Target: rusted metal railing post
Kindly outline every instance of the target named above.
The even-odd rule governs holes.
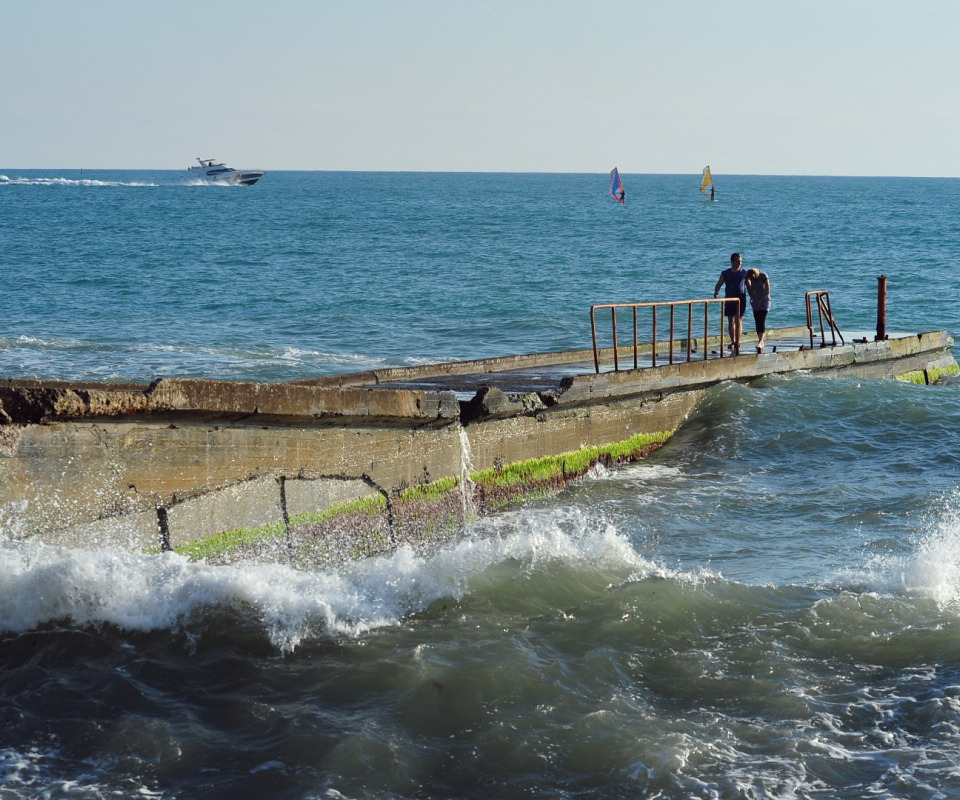
[[[816,297],[817,306],[821,340],[821,347],[826,347],[824,324],[824,300],[822,294],[817,294]]]
[[[876,336],[875,341],[883,341],[887,339],[886,328],[886,306],[887,280],[886,276],[882,275],[878,277],[877,327]]]
[[[825,299],[825,309],[827,320],[830,326],[832,334],[832,345],[836,347],[837,339],[839,335],[841,344],[845,344],[844,338],[832,315],[832,309],[830,301],[829,292],[825,291],[824,290],[823,295]]]
[[[692,339],[693,335],[692,330],[692,302],[687,304],[688,309],[687,336],[686,360],[691,362],[692,352]]]
[[[672,365],[674,361],[673,353],[674,349],[675,319],[675,304],[670,304],[670,326],[669,349],[669,354],[668,363]]]
[[[709,303],[704,303],[704,335],[703,356],[703,360],[707,360],[708,356],[709,348],[708,344],[709,340]]]
[[[724,322],[726,318],[726,299],[721,302],[721,310],[719,332],[719,345],[720,359],[724,358],[725,343],[724,342]]]
[[[811,298],[815,298],[817,306],[821,340],[821,347],[828,347],[825,338],[824,317],[830,326],[832,337],[832,346],[836,345],[837,336],[839,335],[842,344],[846,343],[832,316],[832,310],[830,302],[829,292],[825,290],[814,290],[806,293],[805,298],[806,305],[807,323],[811,349],[813,349],[814,330],[811,306]]]
[[[805,298],[806,304],[806,311],[807,325],[809,337],[809,343],[810,349],[813,349],[814,330],[813,325],[811,303],[811,297],[815,295],[819,298],[819,293],[815,291],[806,292]],[[818,308],[819,306],[819,299],[818,301]]]
[[[600,374],[599,353],[596,325],[595,307],[591,307],[590,312],[594,356],[595,368],[595,373]]]
[[[618,343],[617,332],[616,307],[612,307],[611,310],[612,331],[614,364],[614,370],[619,372],[619,364]]]
[[[652,309],[652,334],[651,357],[651,365],[655,367],[657,364],[657,305],[654,305]]]

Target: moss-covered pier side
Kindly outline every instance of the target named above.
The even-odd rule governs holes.
[[[615,445],[640,435],[668,435],[681,425],[706,389],[723,381],[748,381],[767,375],[807,369],[879,378],[931,376],[957,370],[952,338],[942,331],[816,348],[805,347],[796,330],[767,333],[769,352],[720,358],[716,348],[704,359],[624,371],[593,371],[592,351],[540,354],[270,384],[190,379],[163,379],[148,385],[73,384],[9,380],[0,382],[0,522],[9,535],[74,546],[118,545],[141,550],[184,546],[229,530],[279,524],[364,498],[391,499],[406,490],[483,471],[501,471],[513,464]]]

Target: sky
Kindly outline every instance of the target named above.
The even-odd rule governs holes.
[[[550,172],[698,173],[708,163],[716,174],[960,176],[960,50],[960,3],[952,0],[353,0],[0,0],[0,169],[185,169],[198,157],[216,157],[240,169],[403,171]]]

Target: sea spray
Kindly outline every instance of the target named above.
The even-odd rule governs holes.
[[[905,588],[918,592],[935,600],[941,608],[955,612],[960,611],[960,488],[941,499],[927,516],[925,527],[929,528],[919,538],[915,552],[906,559],[902,569]]]
[[[0,632],[23,631],[66,619],[79,626],[107,624],[134,631],[188,628],[196,615],[227,607],[246,608],[258,619],[272,642],[282,650],[294,650],[303,637],[331,634],[355,636],[381,627],[395,625],[407,615],[422,610],[440,598],[461,598],[480,574],[507,561],[531,567],[554,560],[605,564],[623,577],[649,566],[611,526],[596,524],[579,511],[555,510],[502,515],[477,521],[465,537],[421,554],[406,545],[389,554],[355,561],[334,570],[305,571],[280,564],[244,564],[217,566],[191,561],[173,552],[147,555],[106,548],[88,550],[48,546],[36,541],[0,540]]]
[[[458,431],[460,443],[460,492],[464,519],[465,523],[476,519],[478,515],[474,499],[476,488],[475,484],[471,476],[473,471],[471,444],[466,430],[462,425],[458,425]]]

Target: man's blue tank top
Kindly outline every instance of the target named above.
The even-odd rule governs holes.
[[[747,270],[742,268],[735,271],[732,267],[722,271],[722,276],[724,280],[725,292],[725,297],[741,297],[747,294],[746,284]]]

